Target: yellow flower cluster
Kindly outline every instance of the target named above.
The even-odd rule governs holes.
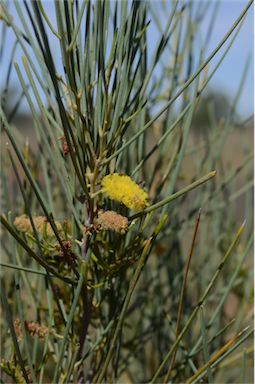
[[[127,207],[134,210],[141,210],[145,208],[148,204],[148,194],[139,187],[129,176],[125,175],[121,175],[117,173],[113,173],[108,175],[104,177],[101,184],[102,186],[102,192],[111,199],[123,203]]]

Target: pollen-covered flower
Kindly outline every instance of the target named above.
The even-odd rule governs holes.
[[[40,339],[44,339],[44,338],[48,333],[49,331],[47,327],[43,326],[42,327],[39,323],[33,322],[31,322],[25,321],[25,327],[28,333],[32,336],[36,336]]]
[[[32,218],[36,229],[39,233],[44,234],[44,230],[46,234],[47,236],[51,236],[55,235],[51,227],[50,223],[47,222],[47,218],[43,216],[37,216]],[[32,226],[29,218],[25,215],[21,215],[21,216],[15,218],[14,223],[14,224],[19,231],[24,232],[33,232]],[[61,222],[56,221],[55,223],[58,230],[58,231],[62,231],[63,229],[60,223]]]
[[[14,223],[15,226],[19,231],[24,232],[30,232],[32,229],[30,221],[25,214],[20,216],[15,218]]]
[[[43,326],[42,326],[38,323],[31,321],[33,322],[29,322],[25,320],[24,323],[26,331],[32,336],[36,336],[41,339],[43,339],[49,331],[47,327]],[[14,322],[14,326],[16,334],[18,337],[18,341],[22,340],[21,339],[21,324],[20,319],[17,318]]]
[[[128,219],[122,215],[118,214],[114,211],[106,211],[104,212],[99,212],[98,219],[97,217],[96,223],[101,229],[110,230],[123,234],[128,230]]]
[[[121,175],[117,173],[113,173],[108,175],[104,177],[101,184],[102,186],[102,192],[106,195],[111,199],[122,203],[129,208],[135,210],[140,210],[145,208],[148,204],[148,194],[139,187],[129,176],[125,175]]]

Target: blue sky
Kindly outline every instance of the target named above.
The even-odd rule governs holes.
[[[254,105],[254,8],[251,7],[240,32],[233,46],[222,64],[213,81],[213,88],[222,88],[231,98],[236,92],[248,55],[252,58],[251,59],[243,92],[240,100],[239,111],[244,116],[250,115],[253,111]],[[240,0],[226,0],[221,2],[216,23],[217,26],[214,31],[208,47],[208,53],[212,50],[215,45],[227,31],[247,3],[246,1]]]
[[[209,84],[209,89],[221,91],[227,95],[231,101],[234,97],[237,91],[248,56],[250,59],[248,70],[238,106],[238,112],[243,117],[249,116],[253,113],[254,107],[254,8],[251,6],[239,33],[233,45],[224,60],[215,74]],[[219,2],[219,6],[211,36],[209,41],[206,45],[206,49],[204,57],[208,57],[230,28],[238,17],[248,2],[248,0],[195,0],[196,7],[202,6],[207,2],[209,8],[201,25],[201,41],[197,42],[199,46],[203,45],[210,18],[212,14],[215,4]],[[226,45],[223,47],[211,62],[209,66],[209,70],[217,63]],[[157,5],[157,1],[154,1],[155,9],[161,12]],[[152,27],[152,36],[154,35],[153,26]],[[164,15],[160,15],[163,21]]]
[[[239,114],[245,118],[252,114],[254,105],[254,74],[253,70],[254,66],[254,54],[253,56],[254,46],[253,9],[251,6],[243,26],[235,42],[227,56],[212,80],[209,88],[224,91],[231,99],[237,90],[248,55],[250,55],[251,59],[244,87],[238,107]],[[207,44],[205,56],[208,56],[231,26],[249,0],[222,0],[220,3],[215,24],[211,38]],[[152,24],[149,27],[148,34],[151,34],[150,42],[152,47],[156,43],[157,39],[155,29]],[[208,26],[210,11],[203,21],[201,28],[201,41],[202,41]],[[51,16],[54,12],[54,6],[51,0],[43,2],[47,14]],[[203,5],[205,1],[210,4],[211,9],[218,0],[196,0],[197,5]],[[3,68],[6,67],[9,60],[10,50],[4,56],[2,64]],[[14,15],[15,20],[19,23],[15,18],[14,5],[10,0],[9,5],[10,13]],[[14,40],[8,30],[8,47],[13,44]],[[17,86],[17,76],[13,73],[11,79],[13,85]],[[16,60],[21,64],[21,51],[18,50]],[[157,1],[154,1],[155,8],[157,8]],[[220,56],[216,56],[214,63]],[[20,6],[23,6],[20,1]]]

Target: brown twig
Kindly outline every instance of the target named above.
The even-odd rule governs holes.
[[[82,353],[87,334],[91,316],[92,300],[90,300],[86,283],[86,279],[82,287],[81,291],[83,306],[83,312],[81,321],[82,325],[81,333],[79,339],[79,348],[76,359],[77,363],[82,357]],[[89,233],[84,232],[83,241],[81,250],[81,254],[82,260],[87,260],[87,253],[89,246]],[[82,365],[80,365],[78,375],[78,384],[81,384],[85,382],[84,374],[83,372]],[[90,209],[89,218],[89,224],[93,223],[93,211],[94,210]]]

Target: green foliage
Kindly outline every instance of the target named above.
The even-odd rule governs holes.
[[[2,324],[2,374],[15,382],[56,383],[110,382],[196,382],[204,378],[209,382],[219,382],[225,365],[232,364],[232,358],[242,369],[242,378],[247,377],[246,368],[250,362],[251,302],[247,303],[247,297],[252,297],[250,256],[253,242],[250,197],[252,185],[251,146],[240,142],[240,162],[227,161],[228,140],[232,136],[236,108],[245,78],[246,66],[236,94],[222,120],[211,107],[206,137],[198,137],[193,126],[204,104],[204,92],[234,42],[252,2],[248,3],[236,21],[208,57],[204,57],[205,44],[198,53],[194,43],[199,32],[201,19],[211,8],[193,1],[185,2],[95,1],[54,1],[54,15],[47,15],[42,1],[14,2],[17,15],[16,20],[4,2],[1,6],[2,30],[15,36],[10,64],[7,68],[0,111],[2,130],[2,142],[8,142],[2,152],[2,248],[1,296],[5,320]],[[31,137],[35,132],[35,142],[27,142],[19,130],[19,120],[12,121],[25,99],[32,117]],[[7,107],[7,97],[10,86],[10,72],[15,70],[22,91],[12,109]],[[105,194],[101,184],[104,177],[113,173],[128,175],[135,183],[124,177]],[[152,24],[157,29],[159,38],[152,53],[150,44]],[[238,302],[239,309],[229,315],[227,308],[229,297]],[[236,212],[236,203],[241,195],[244,206],[240,216]],[[212,12],[208,37],[212,31],[217,4]],[[13,63],[17,47],[22,53],[21,60]],[[168,13],[163,23],[159,17],[160,11]],[[246,347],[234,352],[244,342]],[[3,38],[1,53],[7,41]],[[240,224],[246,216],[246,226]]]

